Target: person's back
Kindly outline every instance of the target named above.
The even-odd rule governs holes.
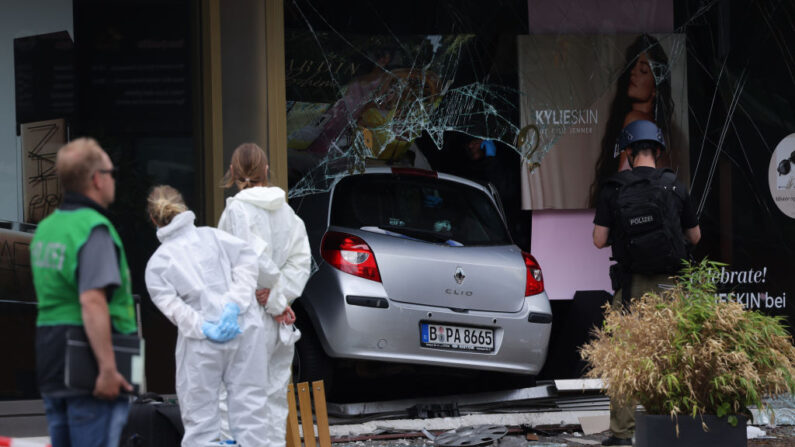
[[[167,273],[177,289],[177,294],[190,306],[208,320],[216,320],[222,313],[225,302],[224,295],[228,294],[233,282],[232,273],[232,265],[228,251],[230,246],[229,241],[237,242],[242,246],[243,242],[224,232],[210,227],[195,227],[193,223],[195,216],[192,212],[187,211],[176,216],[169,225],[160,229],[157,236],[163,241],[151,258],[161,264],[172,264]],[[254,311],[257,307],[252,290],[246,297],[249,304],[249,312],[241,314],[243,325],[250,324],[261,325],[261,319],[258,313]]]
[[[262,348],[268,357],[267,404],[271,416],[267,426],[269,446],[284,446],[286,438],[287,397],[284,391],[290,379],[290,369],[294,356],[295,331],[292,326],[296,319],[290,304],[301,295],[310,274],[311,256],[306,230],[303,222],[287,204],[285,191],[278,187],[269,185],[267,180],[269,168],[265,152],[256,144],[244,143],[234,150],[224,183],[226,187],[236,186],[240,192],[228,199],[217,228],[243,239],[257,256],[258,267],[256,296],[258,303],[264,307],[263,320],[267,334],[267,341]]]
[[[244,189],[234,196],[227,199],[227,205],[219,221],[218,228],[243,239],[251,245],[260,257],[260,265],[257,288],[267,288],[272,289],[266,305],[267,312],[273,315],[280,315],[291,302],[300,295],[308,278],[311,260],[305,226],[303,222],[287,203],[285,193],[281,188],[270,186],[257,186]]]
[[[205,445],[223,439],[219,415],[220,388],[223,384],[229,393],[231,435],[242,445],[265,445],[267,416],[265,383],[267,379],[267,359],[260,347],[265,343],[263,325],[254,296],[257,269],[256,256],[244,241],[218,230],[194,227],[195,214],[187,209],[180,194],[171,187],[164,185],[153,189],[148,198],[148,212],[153,223],[158,227],[157,236],[161,243],[146,265],[146,285],[153,303],[178,329],[177,345],[175,350],[176,386],[185,433],[182,446]]]
[[[227,205],[219,223],[219,229],[225,230],[229,228],[227,218],[231,214],[248,216],[248,224],[251,232],[255,233],[270,244],[271,257],[276,266],[280,268],[285,264],[287,257],[290,252],[289,245],[294,242],[296,235],[304,224],[286,202],[284,190],[277,187],[260,186],[246,189],[227,199]]]
[[[679,183],[673,171],[637,165],[634,169],[620,172],[611,177],[606,183],[605,188],[613,188],[608,204],[613,214],[611,228],[613,257],[627,272],[652,274],[657,273],[674,274],[680,270],[683,261],[687,256],[683,228],[688,223],[682,221],[683,212],[688,198],[684,186]]]
[[[607,181],[600,191],[594,220],[593,241],[597,249],[612,245],[614,258],[618,263],[611,267],[610,275],[615,291],[612,306],[617,307],[648,292],[658,292],[673,285],[671,277],[681,266],[686,255],[684,240],[694,245],[701,239],[698,221],[684,186],[677,182],[670,171],[657,169],[656,161],[665,146],[661,131],[653,122],[640,120],[625,126],[618,143],[620,150],[629,149],[629,161],[633,169],[616,174]],[[618,406],[611,402],[610,419],[611,436],[601,445],[631,445],[634,431],[634,404]]]
[[[676,272],[686,254],[683,248],[685,240],[694,246],[700,240],[700,233],[697,218],[685,187],[678,182],[671,171],[656,168],[656,160],[665,148],[661,130],[650,121],[635,121],[626,127],[618,144],[623,148],[630,149],[632,170],[619,172],[606,181],[600,192],[594,222],[593,242],[599,249],[611,244],[615,259],[626,273],[658,274],[672,274]],[[662,258],[672,258],[661,262],[657,262]],[[647,258],[657,258],[651,263]],[[644,236],[652,240],[643,240]]]

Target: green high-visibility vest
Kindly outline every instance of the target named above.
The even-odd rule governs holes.
[[[37,326],[72,325],[83,325],[76,273],[79,251],[88,239],[93,229],[99,225],[105,226],[118,250],[121,284],[114,292],[108,303],[112,326],[119,333],[129,334],[136,331],[136,324],[128,264],[121,240],[112,223],[104,216],[94,209],[86,207],[73,210],[57,210],[39,223],[30,246],[32,276],[38,302]]]

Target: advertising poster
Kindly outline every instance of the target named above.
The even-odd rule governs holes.
[[[629,35],[531,35],[518,37],[519,81],[521,96],[521,127],[534,126],[539,137],[538,152],[543,153],[538,166],[529,165],[522,173],[522,208],[535,210],[550,209],[581,209],[594,207],[594,197],[601,182],[627,164],[625,156],[616,151],[615,142],[623,126],[636,119],[646,119],[656,122],[663,130],[668,149],[657,165],[673,169],[683,183],[689,184],[688,107],[686,81],[685,36],[678,34],[652,35]]]

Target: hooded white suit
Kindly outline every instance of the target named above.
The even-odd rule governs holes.
[[[218,414],[219,386],[225,384],[229,394],[229,417],[234,438],[244,447],[266,445],[268,412],[266,404],[267,394],[263,376],[267,366],[267,356],[261,347],[265,340],[265,331],[260,310],[254,295],[257,273],[257,261],[253,252],[244,241],[212,228],[194,226],[195,214],[187,211],[176,215],[170,224],[158,229],[157,236],[162,243],[149,260],[146,268],[145,279],[151,299],[159,309],[178,329],[176,352],[176,389],[185,431],[181,446],[206,446],[221,434]],[[243,332],[231,341],[222,344],[209,341],[200,329],[204,321],[218,321],[225,304],[236,303],[240,310],[237,322]]]
[[[271,317],[280,315],[301,294],[310,275],[311,257],[309,244],[304,223],[286,202],[285,192],[277,187],[252,187],[241,191],[233,197],[227,199],[226,207],[220,219],[218,228],[245,240],[257,255],[258,265],[257,289],[269,288],[270,292],[265,311],[264,321],[267,341],[262,350],[268,354],[268,373],[267,386],[269,414],[269,446],[285,446],[287,412],[286,388],[289,381],[294,349],[294,339],[286,343],[281,341],[276,321]]]

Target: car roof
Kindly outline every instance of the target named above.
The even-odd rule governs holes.
[[[437,171],[427,170],[418,168],[406,167],[393,167],[379,166],[377,167],[368,167],[362,172],[350,174],[345,173],[340,175],[334,182],[332,190],[341,179],[352,176],[359,175],[368,175],[379,174],[396,175],[400,174],[434,177],[467,185],[483,191],[489,194],[489,190],[483,184],[457,176]]]

